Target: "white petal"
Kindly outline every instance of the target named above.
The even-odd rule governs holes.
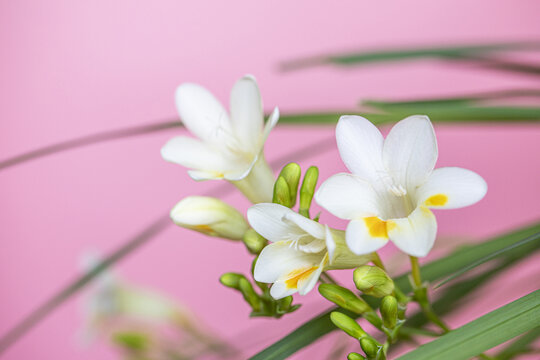
[[[418,205],[424,205],[432,208],[451,209],[463,207],[471,205],[481,200],[485,195],[487,191],[487,185],[483,178],[474,172],[462,168],[454,167],[447,167],[434,170],[427,182],[418,189],[417,193]]]
[[[225,143],[223,139],[231,136],[232,131],[230,121],[227,113],[221,104],[210,92],[200,85],[189,83],[184,83],[178,87],[175,94],[177,109],[182,121],[191,132],[202,140],[217,143]]]
[[[325,224],[325,240],[328,253],[330,261],[332,262],[334,258],[334,253],[336,249],[337,246],[329,227]]]
[[[427,255],[433,246],[436,237],[437,227],[437,223],[434,215],[427,207],[418,206],[407,218],[388,220],[388,234],[391,241],[402,251],[409,255],[419,257],[423,257]]]
[[[303,276],[298,280],[297,287],[300,295],[305,295],[313,289],[317,283],[323,270],[325,265],[328,261],[328,254],[326,254],[321,261],[317,269],[307,276]]]
[[[262,149],[263,146],[271,131],[275,126],[277,123],[279,119],[280,113],[278,108],[276,107],[270,115],[266,122],[261,139],[260,148]]]
[[[397,183],[409,191],[414,191],[414,189],[425,181],[434,168],[438,156],[437,143],[433,127],[427,116],[414,115],[406,118],[397,123],[391,130],[384,143],[383,154],[383,161],[389,173]]]
[[[384,173],[384,169],[382,161],[383,139],[382,135],[378,129],[371,122],[364,118],[359,116],[342,116],[339,120],[336,130],[336,135],[337,143],[342,160],[350,171],[361,178],[368,181],[376,181]]]
[[[254,270],[254,279],[261,282],[270,283],[274,282],[280,279],[287,279],[299,269],[308,269],[319,264],[321,258],[321,254],[309,254],[296,250],[290,246],[290,241],[280,241],[266,246],[262,251],[257,260]]]
[[[379,224],[376,219],[370,218],[363,218],[365,219],[352,220],[348,225],[346,231],[346,241],[347,245],[352,252],[358,255],[368,254],[378,250],[385,245],[388,241],[386,229],[386,225],[381,219]],[[374,228],[373,223],[374,221],[376,225]]]
[[[376,216],[380,215],[377,195],[370,184],[357,176],[350,174],[341,173],[332,176],[323,183],[315,194],[315,198],[318,204],[337,217],[345,219],[351,219],[370,216]]]
[[[285,215],[293,212],[288,208],[279,204],[265,203],[261,203],[253,206],[248,209],[247,214],[248,221],[255,231],[270,241],[275,242],[287,239],[291,233],[295,232],[295,228],[292,224],[282,221]]]
[[[325,239],[325,233],[324,226],[317,222],[307,218],[293,211],[290,211],[284,215],[284,220],[291,222],[296,226],[310,235],[318,239]]]
[[[236,82],[232,89],[230,97],[230,106],[231,124],[236,135],[241,144],[242,148],[249,149],[254,151],[258,150],[259,141],[262,131],[264,119],[262,102],[258,86],[254,77],[249,75],[246,75]]]
[[[161,152],[162,157],[167,161],[182,165],[191,169],[200,170],[209,173],[213,173],[217,176],[225,171],[229,167],[236,167],[236,164],[223,156],[219,151],[207,144],[199,140],[189,137],[179,136],[171,139],[162,147]]]
[[[292,288],[287,286],[285,282],[286,281],[276,281],[272,286],[270,290],[270,295],[276,300],[286,297],[293,294],[297,292],[298,290],[296,287]]]

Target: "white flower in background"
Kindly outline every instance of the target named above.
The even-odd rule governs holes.
[[[249,227],[243,215],[233,207],[216,198],[200,196],[189,196],[180,201],[171,211],[170,215],[174,223],[180,226],[207,234],[207,235],[225,238],[235,240],[241,240]]]
[[[278,121],[279,113],[277,108],[273,111],[265,125],[262,102],[258,87],[254,77],[247,75],[238,80],[232,89],[230,97],[230,116],[218,100],[206,89],[196,84],[184,83],[176,89],[176,104],[180,117],[184,124],[198,139],[182,136],[171,139],[161,150],[162,157],[168,161],[182,165],[190,169],[188,173],[194,180],[225,179],[231,181],[254,203],[271,201],[274,181],[274,176],[264,158],[263,147],[268,134]]]
[[[298,291],[302,296],[314,288],[323,270],[351,268],[370,262],[371,256],[358,256],[350,252],[345,243],[343,231],[335,230],[307,218],[282,205],[267,203],[253,205],[247,212],[248,220],[253,229],[272,243],[265,247],[260,254],[254,269],[254,277],[258,282],[273,283],[269,294],[276,300],[290,295]]]
[[[470,170],[454,167],[434,169],[438,154],[436,137],[431,122],[427,116],[411,116],[397,123],[391,130],[386,139],[374,125],[366,119],[358,116],[342,116],[337,124],[336,135],[339,151],[343,161],[352,174],[343,173],[332,176],[322,184],[315,196],[317,202],[334,215],[343,219],[351,220],[346,231],[346,240],[349,247],[355,254],[366,254],[378,250],[390,240],[400,249],[409,255],[421,257],[426,256],[432,247],[436,236],[437,226],[436,219],[430,209],[452,209],[472,205],[483,198],[487,190],[487,184],[480,176]]]

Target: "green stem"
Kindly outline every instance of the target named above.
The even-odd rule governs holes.
[[[418,258],[410,255],[411,269],[411,276],[413,284],[415,299],[417,301],[425,315],[431,322],[440,327],[444,334],[450,331],[450,329],[438,316],[433,310],[428,298],[427,289],[422,282],[419,263],[418,262]]]

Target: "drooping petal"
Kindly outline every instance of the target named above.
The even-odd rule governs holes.
[[[432,212],[425,206],[418,206],[407,218],[388,220],[388,235],[391,241],[401,250],[409,255],[419,257],[423,257],[427,255],[433,246],[436,237],[437,227],[436,219]]]
[[[235,134],[243,149],[254,151],[258,150],[259,141],[262,131],[264,119],[262,102],[258,86],[254,77],[250,75],[246,75],[236,82],[231,91],[230,100],[230,106],[231,124]]]
[[[378,250],[385,245],[388,241],[387,226],[386,222],[374,217],[352,220],[348,225],[346,231],[346,241],[347,245],[352,252],[358,255],[368,254]]]
[[[321,254],[310,254],[299,251],[290,246],[291,241],[279,241],[268,245],[263,249],[257,260],[254,270],[254,278],[258,281],[268,283],[272,283],[281,279],[289,279],[293,277],[303,269],[308,269],[318,265],[321,258]]]
[[[289,222],[293,224],[300,229],[304,231],[313,237],[319,239],[325,239],[325,234],[324,225],[312,220],[305,217],[293,211],[290,211],[284,215],[284,220]]]
[[[282,221],[285,216],[286,215],[292,212],[292,210],[282,205],[269,203],[261,203],[253,206],[248,209],[247,214],[248,221],[255,231],[270,241],[275,242],[288,239],[290,234],[295,232],[295,226],[289,223]]]
[[[383,152],[383,160],[386,167],[393,180],[397,182],[396,186],[402,185],[409,192],[413,191],[427,179],[434,167],[438,157],[437,142],[432,124],[427,116],[414,115],[406,118],[397,123],[391,130],[384,143]]]
[[[336,135],[337,143],[341,158],[350,171],[361,178],[368,181],[377,181],[384,172],[383,161],[382,163],[383,137],[379,130],[369,121],[362,117],[349,115],[340,117],[336,130]]]
[[[210,92],[200,85],[189,83],[184,83],[177,88],[175,96],[177,109],[182,121],[191,132],[202,140],[218,144],[226,143],[225,138],[229,137],[232,131],[230,121],[227,113],[221,104]]]
[[[315,198],[318,204],[337,217],[345,219],[352,219],[369,216],[376,216],[380,215],[378,198],[377,194],[369,183],[352,174],[341,173],[332,176],[323,183],[315,194]]]
[[[263,134],[262,134],[260,147],[262,148],[270,132],[275,126],[277,123],[279,119],[280,114],[279,110],[276,106],[273,111],[270,115],[264,127]]]
[[[270,289],[270,295],[276,300],[292,295],[298,291],[299,290],[295,287],[289,287],[286,283],[285,281],[281,280],[274,282]]]
[[[443,168],[435,169],[425,184],[418,189],[417,194],[418,205],[424,205],[431,208],[444,209],[451,209],[463,207],[471,205],[481,200],[485,195],[487,191],[487,185],[484,179],[475,172],[461,168],[455,167],[447,167]]]
[[[193,138],[182,136],[171,138],[162,148],[161,153],[162,157],[167,161],[182,165],[190,169],[201,170],[209,175],[213,174],[217,178],[223,177],[223,172],[229,167],[235,167],[236,164],[228,159],[222,154],[211,146],[199,140]]]

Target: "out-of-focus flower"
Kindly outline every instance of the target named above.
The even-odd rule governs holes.
[[[195,180],[224,179],[231,181],[254,203],[271,201],[274,181],[273,173],[264,159],[263,150],[265,141],[270,131],[278,121],[279,113],[277,108],[273,111],[265,125],[262,102],[258,87],[254,77],[247,75],[236,82],[230,94],[230,116],[218,100],[206,89],[196,84],[186,83],[180,85],[176,91],[176,104],[180,117],[185,125],[198,139],[182,136],[171,139],[160,151],[165,160],[182,165],[189,168],[188,174]]]
[[[125,354],[127,359],[149,358],[159,360],[168,360],[172,358],[193,359],[198,358],[201,353],[212,353],[224,358],[231,356],[232,352],[231,348],[202,326],[202,322],[196,318],[194,314],[177,302],[165,296],[153,291],[132,285],[120,280],[113,274],[107,272],[99,276],[95,285],[85,299],[85,323],[83,334],[85,342],[99,337],[111,341],[112,345],[120,347]],[[96,259],[91,261],[93,266],[97,263]]]
[[[402,251],[412,256],[425,257],[432,247],[436,236],[437,225],[435,217],[430,209],[452,209],[472,205],[483,198],[487,190],[487,184],[480,176],[470,170],[454,167],[434,169],[438,154],[436,137],[428,116],[411,116],[397,123],[385,139],[376,127],[366,119],[358,116],[341,116],[336,131],[337,144],[343,161],[352,174],[343,173],[332,176],[322,184],[316,195],[316,201],[323,207],[336,216],[341,218],[351,220],[346,231],[346,240],[349,247],[355,254],[366,254],[377,250],[386,244],[389,239]]]
[[[243,215],[233,207],[216,198],[200,196],[189,196],[180,201],[171,211],[170,215],[175,224],[190,229],[212,236],[236,240],[241,240],[249,227]]]
[[[258,282],[273,283],[270,293],[274,299],[279,299],[298,292],[302,295],[307,293],[314,287],[323,271],[333,269],[353,268],[366,263],[370,260],[370,256],[358,256],[352,253],[346,246],[343,231],[335,230],[307,218],[282,205],[267,203],[253,205],[247,212],[248,221],[254,230],[273,243],[265,247],[260,254],[254,269],[254,277]]]

